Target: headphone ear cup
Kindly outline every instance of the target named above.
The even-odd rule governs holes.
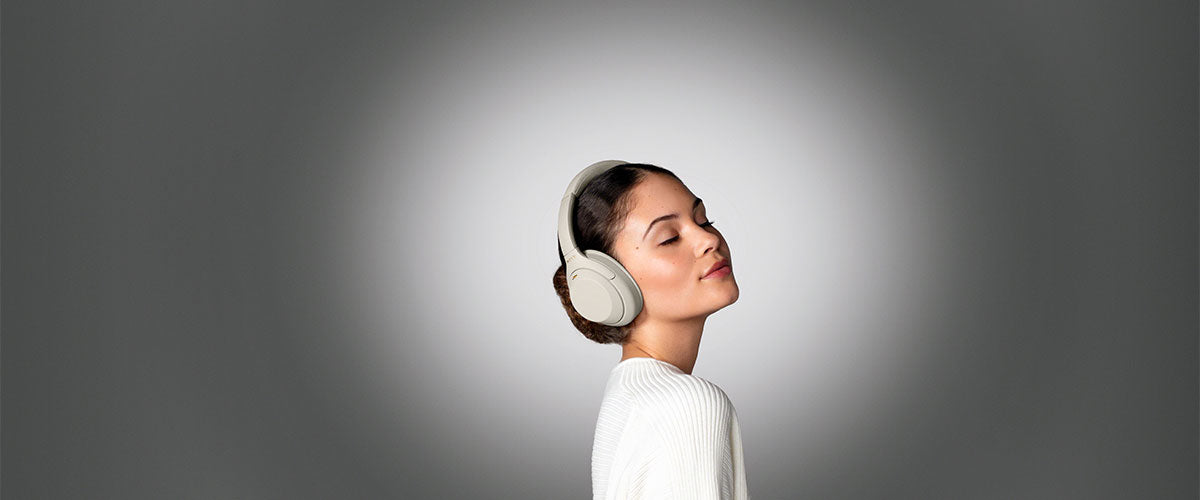
[[[609,289],[610,294],[617,303],[611,311],[611,315],[608,321],[599,321],[610,326],[622,326],[630,323],[641,311],[643,307],[643,297],[640,289],[630,273],[614,258],[600,251],[588,249],[583,251],[584,256],[591,263],[598,267],[606,275],[612,276],[611,280],[606,280],[606,284]],[[601,277],[606,276],[596,274]]]
[[[624,308],[623,302],[616,287],[614,287],[611,281],[601,274],[591,269],[584,268],[574,270],[568,280],[568,286],[571,302],[575,309],[586,319],[593,322],[610,325],[618,320],[623,316]]]

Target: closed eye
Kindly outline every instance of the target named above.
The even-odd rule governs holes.
[[[666,246],[675,243],[678,239],[678,235],[665,241],[660,244],[660,246]],[[703,224],[700,224],[701,227],[710,227],[714,225],[715,221],[709,221]]]

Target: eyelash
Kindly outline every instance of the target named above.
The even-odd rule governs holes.
[[[678,239],[678,235],[661,243],[660,246],[664,246],[669,245],[676,241]],[[699,226],[703,227],[710,227],[714,225],[716,221],[709,221]]]

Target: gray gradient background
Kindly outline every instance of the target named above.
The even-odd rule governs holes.
[[[448,4],[261,2],[9,2],[3,8],[2,494],[4,498],[589,498],[590,447],[604,382],[620,350],[591,343],[572,330],[552,290],[556,212],[563,187],[586,164],[611,157],[672,168],[702,198],[730,243],[742,298],[709,319],[695,373],[722,385],[740,412],[751,493],[756,498],[1197,498],[1197,5],[1193,2],[842,2],[710,4]]]

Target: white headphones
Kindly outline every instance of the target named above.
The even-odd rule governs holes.
[[[561,201],[558,228],[558,237],[565,264],[570,299],[573,306],[582,316],[590,321],[610,326],[623,326],[629,324],[642,311],[643,297],[640,289],[628,271],[614,258],[602,252],[590,249],[581,252],[576,244],[572,225],[577,197],[591,180],[614,167],[628,162],[617,160],[606,160],[595,163],[584,169],[571,180]]]

